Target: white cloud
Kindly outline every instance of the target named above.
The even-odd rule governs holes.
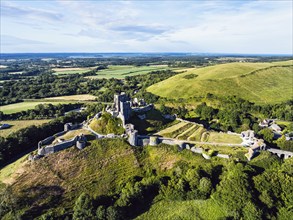
[[[41,3],[27,2],[25,4],[17,0],[8,6],[14,8],[14,15],[1,14],[1,30],[1,34],[17,37],[17,33],[21,30],[25,39],[50,43],[52,47],[40,46],[39,50],[73,51],[98,52],[116,51],[125,52],[161,52],[178,51],[199,52],[254,53],[287,53],[292,54],[292,5],[292,1],[179,1],[77,1],[60,0],[52,2],[46,2],[46,7]],[[4,50],[15,50],[15,48],[7,48]],[[26,50],[30,51],[28,44]],[[48,22],[43,25],[43,21]],[[16,7],[20,9],[17,12]]]

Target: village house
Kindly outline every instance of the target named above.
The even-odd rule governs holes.
[[[254,131],[252,130],[249,130],[241,132],[241,136],[242,140],[243,140],[242,145],[249,146],[253,144],[254,144],[255,138]]]
[[[280,134],[282,130],[277,124],[272,124],[269,128],[274,132],[279,133]]]
[[[274,122],[272,119],[265,119],[259,123],[259,126],[263,128],[266,128],[270,126],[270,124]]]

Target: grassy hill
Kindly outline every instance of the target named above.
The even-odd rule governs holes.
[[[182,98],[197,97],[204,96],[208,93],[214,94],[218,96],[228,96],[235,95],[247,100],[260,104],[265,103],[278,103],[293,98],[293,83],[292,79],[293,75],[293,60],[290,61],[272,63],[233,63],[223,64],[201,68],[196,68],[190,69],[185,72],[153,85],[148,88],[147,91],[162,97],[173,98],[177,99]]]
[[[122,140],[114,140],[109,140],[93,141],[90,146],[81,151],[74,148],[70,148],[34,162],[33,164],[26,162],[28,161],[21,158],[22,166],[19,161],[14,162],[18,164],[16,172],[19,176],[14,176],[14,181],[10,180],[13,185],[13,191],[15,195],[27,205],[22,206],[20,212],[29,219],[40,214],[39,211],[43,209],[54,208],[63,209],[71,208],[75,200],[75,198],[79,196],[81,192],[85,192],[95,197],[103,194],[107,194],[116,188],[115,187],[125,181],[131,176],[139,175],[140,171],[133,149]],[[0,183],[9,176],[1,175]],[[1,173],[7,173],[6,169],[11,169],[11,165],[1,171]],[[63,207],[58,208],[56,204],[63,204]]]
[[[185,161],[194,165],[202,163],[205,161],[201,156],[197,155],[191,156],[191,152],[187,152],[180,154],[171,148],[163,148],[149,147],[141,154],[122,139],[106,139],[91,141],[89,146],[80,151],[73,147],[50,155],[35,162],[31,163],[24,157],[2,169],[0,173],[0,182],[10,183],[14,196],[20,203],[17,211],[26,219],[34,218],[51,209],[56,213],[72,212],[72,208],[77,197],[83,192],[87,193],[94,198],[104,195],[113,194],[116,189],[135,176],[144,176],[147,169],[156,169],[158,173],[166,173],[176,167],[179,161]],[[12,216],[7,216],[3,219],[8,219]]]
[[[110,133],[119,134],[123,134],[124,132],[124,128],[123,128],[121,119],[112,117],[109,113],[103,113],[101,117],[98,119],[94,118],[89,125],[89,127],[95,131],[100,134],[112,134]]]
[[[231,212],[227,211],[216,199],[200,192],[213,193],[219,191],[218,185],[220,181],[220,176],[225,170],[242,168],[243,164],[239,163],[236,168],[228,159],[214,158],[206,161],[202,156],[186,150],[180,151],[175,147],[164,145],[160,145],[156,147],[149,146],[142,148],[132,147],[122,139],[105,139],[101,140],[92,140],[84,150],[78,150],[73,147],[50,155],[32,163],[27,161],[24,157],[0,170],[0,196],[6,200],[1,202],[1,209],[9,197],[14,199],[9,201],[13,204],[13,212],[8,213],[1,219],[16,219],[15,214],[23,219],[60,219],[71,218],[77,199],[83,193],[87,194],[94,200],[94,213],[101,203],[124,211],[125,219],[223,219],[231,216]],[[276,166],[281,170],[280,175],[284,175],[292,164],[293,160],[288,159],[282,167],[278,167],[279,160],[268,153],[256,161],[255,165],[262,167],[267,167],[269,161],[270,167]],[[9,185],[6,196],[2,196],[4,187],[1,181]],[[39,218],[43,213],[50,214],[50,218],[43,216]],[[232,199],[243,200],[243,195]],[[232,177],[237,179],[231,184],[233,185],[237,183],[239,177]],[[205,185],[209,179],[214,185]],[[233,187],[229,190],[236,193],[240,185],[233,191]],[[274,186],[285,182],[281,180],[276,184],[271,184]],[[186,186],[193,186],[192,191]],[[271,178],[275,181],[280,178]],[[184,188],[188,193],[183,193]],[[154,188],[146,188],[150,185]]]

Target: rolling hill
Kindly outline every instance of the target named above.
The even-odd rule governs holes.
[[[181,74],[177,75],[153,85],[148,88],[147,91],[162,97],[173,98],[177,99],[180,98],[199,97],[204,96],[209,93],[219,96],[228,96],[235,95],[242,98],[259,104],[272,103],[279,103],[293,98],[293,60],[288,61],[268,63],[231,63],[199,68],[192,68]]]
[[[242,163],[235,164],[230,160],[215,157],[210,160],[206,160],[200,155],[187,150],[179,151],[176,146],[170,146],[162,144],[158,146],[149,146],[142,148],[132,147],[122,139],[104,139],[102,140],[90,140],[86,149],[78,150],[73,147],[50,155],[32,163],[28,161],[26,156],[0,170],[1,219],[71,219],[79,205],[83,204],[84,208],[94,218],[73,218],[77,219],[209,219],[224,219],[231,217],[231,213],[213,196],[222,191],[219,185],[225,186],[225,182],[220,181],[218,177],[235,172],[230,167],[242,168]],[[268,152],[262,152],[258,158],[249,162],[270,169],[274,166],[279,176],[275,177],[272,183],[265,182],[267,186],[281,187],[277,194],[283,197],[288,192],[289,203],[292,194],[288,186],[292,181],[287,174],[292,166],[293,158],[288,159],[281,164],[277,156],[273,156]],[[233,200],[237,199],[242,201],[243,194],[238,196],[238,190],[242,183],[238,177],[232,176],[233,187],[228,186],[228,196],[232,195]],[[243,154],[243,148],[219,147],[214,149],[221,152],[226,148],[231,151],[233,160]],[[107,218],[97,218],[100,208],[107,207]],[[118,210],[119,218],[109,217],[108,212],[109,208]],[[89,200],[81,203],[79,197],[85,194],[89,195]],[[262,174],[255,173],[262,183]],[[246,194],[251,195],[254,191],[247,189]],[[236,186],[238,179],[240,186]],[[290,191],[285,191],[286,187]]]

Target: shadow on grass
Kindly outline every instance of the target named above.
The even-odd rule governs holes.
[[[23,207],[24,206],[30,207],[21,217],[21,219],[35,219],[35,217],[40,216],[44,211],[45,210],[53,208],[58,206],[62,199],[64,191],[64,189],[59,186],[55,185],[47,186],[40,185],[39,185],[28,188],[22,191],[22,196],[19,200],[19,205]]]

